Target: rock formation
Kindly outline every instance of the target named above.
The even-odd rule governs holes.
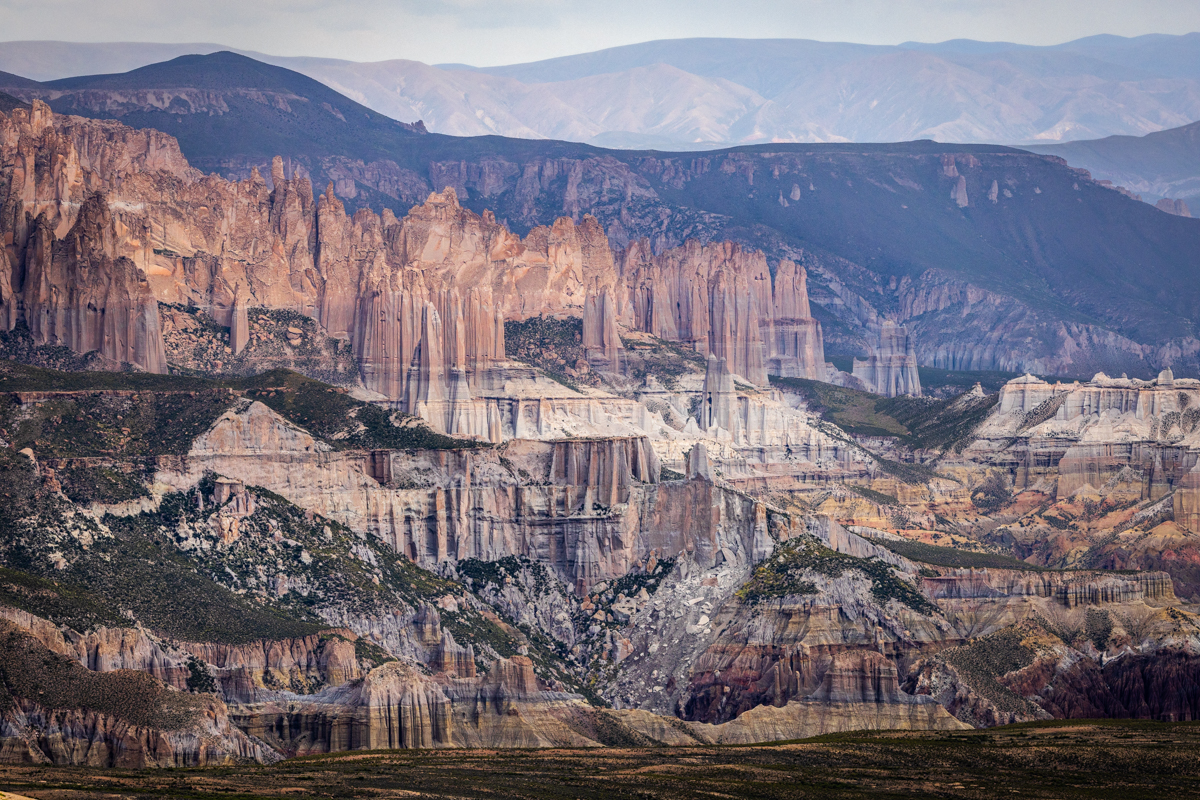
[[[3,368],[14,421],[3,421],[4,523],[17,532],[0,543],[0,557],[31,572],[30,587],[84,582],[147,535],[228,619],[253,619],[252,634],[169,636],[158,609],[129,594],[75,623],[8,608],[0,614],[85,680],[134,671],[143,686],[190,709],[187,725],[66,698],[56,707],[25,690],[3,727],[2,757],[112,763],[118,750],[141,754],[125,763],[179,765],[365,748],[596,745],[619,734],[639,743],[745,743],[861,728],[943,729],[996,722],[978,675],[954,666],[955,649],[1035,618],[1058,619],[1074,681],[1100,688],[1089,664],[1198,647],[1186,601],[1200,574],[1200,382],[1162,373],[1156,381],[1097,378],[1069,385],[1020,378],[989,399],[979,389],[952,403],[932,403],[904,437],[856,437],[787,380],[770,386],[767,376],[826,378],[821,327],[811,315],[806,267],[721,242],[655,250],[643,239],[614,255],[598,221],[582,214],[514,236],[489,213],[467,211],[449,185],[406,214],[348,213],[332,187],[320,195],[277,159],[269,174],[231,183],[188,169],[168,137],[47,114],[42,105],[0,120],[4,246],[0,314],[5,327],[151,371],[166,370],[161,320],[174,353],[183,334],[245,367],[265,339],[312,362],[328,355],[361,379],[352,391],[286,374],[159,391],[20,389],[18,364]],[[855,363],[855,378],[885,396],[921,393],[913,340],[905,326],[873,316],[872,357]],[[1033,669],[1012,679],[1025,718],[1090,708],[1130,710],[1131,691],[1107,689],[1103,705],[1039,695],[1055,682]],[[1170,633],[1146,633],[1132,616],[1171,605]],[[971,162],[949,158],[942,176],[964,188]],[[913,290],[907,318],[947,309]],[[602,712],[583,701],[585,687],[616,709]],[[506,359],[506,321],[522,360]],[[66,744],[25,748],[40,735]],[[157,431],[171,446],[147,446]]]
[[[230,346],[234,355],[240,353],[246,346],[249,340],[249,322],[246,301],[240,290],[241,286],[235,287],[233,307],[231,311],[230,330]]]
[[[901,395],[920,396],[921,388],[913,344],[906,328],[890,320],[884,320],[879,329],[873,349],[867,359],[853,359],[853,376],[863,382],[872,392],[889,397]]]
[[[821,380],[825,378],[824,348],[820,324],[812,317],[807,288],[807,275],[804,268],[787,259],[782,259],[773,279],[771,333],[768,338],[767,357],[768,372],[774,375]]]
[[[1162,198],[1154,205],[1157,209],[1173,215],[1190,218],[1192,215],[1186,202],[1180,199]]]
[[[701,397],[699,424],[703,430],[719,428],[733,436],[737,435],[739,427],[739,417],[736,406],[738,401],[733,377],[729,370],[726,359],[709,355]]]
[[[620,338],[617,323],[617,302],[609,287],[605,286],[598,291],[589,291],[585,303],[583,315],[583,346],[589,362],[594,366],[612,372],[620,372],[620,352],[623,348]]]
[[[229,326],[229,353],[240,357],[249,341],[249,309],[290,309],[313,318],[331,338],[350,342],[364,386],[389,398],[400,410],[425,416],[438,430],[495,439],[495,419],[481,399],[505,380],[494,368],[504,360],[503,322],[542,315],[583,316],[583,347],[589,361],[604,372],[621,372],[621,324],[726,360],[730,372],[753,384],[766,385],[766,373],[823,378],[824,360],[819,324],[810,316],[805,270],[784,259],[773,277],[763,255],[731,244],[688,244],[655,256],[646,241],[635,242],[615,260],[604,231],[591,216],[535,228],[523,239],[510,233],[486,211],[481,217],[459,206],[453,187],[432,195],[403,218],[363,210],[349,217],[331,186],[317,199],[306,177],[288,176],[281,158],[272,162],[271,190],[257,173],[237,184],[201,175],[187,166],[170,136],[52,114],[39,100],[31,113],[18,109],[0,124],[4,159],[15,164],[4,197],[5,258],[10,263],[0,290],[0,317],[10,329],[23,317],[38,343],[59,343],[149,371],[166,370],[157,302],[186,304]]]
[[[820,379],[824,378],[824,354],[819,323],[811,317],[804,269],[784,258],[773,277],[763,255],[729,243],[703,245],[694,241],[654,256],[647,241],[633,242],[620,256],[620,273],[629,293],[630,326],[666,340],[685,343],[697,352],[726,360],[729,370],[753,384],[766,385],[768,371],[780,375]]]

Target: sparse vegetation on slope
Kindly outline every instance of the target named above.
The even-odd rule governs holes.
[[[873,542],[913,561],[939,566],[955,568],[965,568],[1043,571],[1047,568],[1029,564],[1006,555],[940,546],[912,540],[905,540],[871,537]]]
[[[800,537],[780,545],[770,557],[756,567],[749,581],[736,592],[737,596],[742,602],[755,605],[770,599],[796,595],[816,594],[818,590],[812,579],[813,573],[835,579],[850,570],[857,570],[870,580],[872,596],[882,604],[894,599],[923,614],[936,613],[936,607],[906,580],[898,576],[893,567],[879,560],[861,558],[837,552],[808,537]]]
[[[601,382],[600,376],[588,367],[582,343],[582,320],[577,318],[558,319],[551,317],[538,316],[523,320],[505,321],[505,348],[507,357],[538,368],[549,377],[574,390],[581,385],[598,386]]]
[[[353,398],[344,390],[288,370],[273,370],[250,378],[233,380],[230,385],[244,391],[246,397],[263,403],[281,415],[338,449],[471,449],[490,445],[475,440],[452,437],[435,432],[421,420],[391,412],[379,406]]]
[[[47,709],[81,709],[111,716],[133,725],[154,727],[165,730],[175,730],[188,726],[202,711],[201,701],[185,693],[170,691],[159,681],[147,673],[124,670],[109,672],[93,672],[73,660],[49,650],[33,637],[6,621],[0,621],[0,713],[10,712],[17,698],[31,701]]]
[[[412,793],[441,798],[477,798],[496,795],[499,782],[506,796],[542,800],[593,800],[625,796],[649,800],[682,800],[708,794],[764,800],[931,797],[989,800],[1003,794],[1034,800],[1093,798],[1100,800],[1153,800],[1194,795],[1200,772],[1195,753],[1200,744],[1200,725],[1142,720],[1073,720],[1037,722],[968,731],[867,731],[826,735],[794,744],[729,747],[638,747],[617,713],[596,734],[619,748],[551,748],[539,750],[402,750],[314,755],[257,768],[105,771],[38,764],[0,769],[0,787],[24,795],[62,795],[215,798],[275,797],[296,791],[312,797],[399,796]]]
[[[995,705],[1001,711],[1027,714],[1039,712],[1039,708],[1001,683],[999,679],[1005,675],[1033,664],[1035,652],[1022,643],[1029,631],[1027,626],[1012,626],[984,636],[965,645],[948,649],[937,656],[953,666],[975,691]]]
[[[850,434],[864,436],[906,437],[909,433],[908,429],[896,418],[879,410],[878,406],[884,398],[870,393],[813,380],[770,376],[771,385],[802,394],[808,402],[809,409]]]

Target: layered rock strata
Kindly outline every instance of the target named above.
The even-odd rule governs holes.
[[[272,490],[301,506],[378,537],[419,564],[429,566],[470,558],[489,560],[521,554],[548,564],[570,585],[583,589],[601,580],[618,577],[654,549],[665,552],[689,551],[703,563],[712,564],[723,547],[746,563],[762,557],[771,547],[762,503],[704,482],[660,485],[656,454],[643,437],[549,442],[515,440],[496,450],[399,452],[389,455],[393,485],[382,485],[373,476],[368,454],[332,451],[256,402],[243,411],[226,413],[177,467],[160,471],[157,480],[170,486],[189,487],[210,471]]]
[[[1056,498],[1067,499],[1081,492],[1116,492],[1137,500],[1157,500],[1170,496],[1178,525],[1200,532],[1194,471],[1200,460],[1200,380],[1174,378],[1168,369],[1153,381],[1109,377],[1100,372],[1088,383],[1053,384],[1028,376],[1010,381],[1001,391],[996,413],[979,429],[979,440],[967,452],[979,460],[1003,466],[1012,472],[1015,488],[1026,488],[1047,477],[1056,478]]]

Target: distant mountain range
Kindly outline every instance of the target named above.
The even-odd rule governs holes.
[[[256,59],[304,73],[379,113],[408,122],[421,119],[431,131],[467,136],[492,134],[586,142],[605,146],[678,150],[773,142],[896,141],[929,138],[941,141],[1019,144],[1146,134],[1200,120],[1200,33],[1179,36],[1153,35],[1131,38],[1099,36],[1048,47],[957,40],[935,44],[877,46],[797,40],[688,39],[657,41],[537,62],[481,69],[459,65],[433,66],[406,60],[365,63],[305,57],[285,58],[246,52]],[[213,44],[12,42],[0,44],[0,70],[44,81],[87,73],[120,72],[184,54],[215,52],[226,48]]]
[[[1193,214],[1200,209],[1200,122],[1140,137],[1114,136],[1098,140],[1074,142],[1045,146],[1028,146],[1031,151],[1063,157],[1073,166],[1087,169],[1098,179],[1105,179],[1134,191],[1150,202],[1164,198],[1183,199],[1193,206]]]
[[[1195,308],[1200,307],[1200,287],[1195,280],[1195,254],[1200,251],[1200,221],[1162,213],[1091,181],[1059,160],[1002,146],[913,142],[890,144],[770,144],[696,153],[604,149],[581,143],[496,137],[451,137],[388,119],[298,73],[227,52],[185,57],[127,72],[39,83],[0,75],[0,89],[25,102],[43,97],[55,111],[120,121],[170,132],[194,166],[232,178],[248,178],[254,169],[272,181],[272,156],[281,155],[283,175],[308,175],[319,193],[330,183],[347,206],[404,211],[433,192],[453,186],[461,203],[477,213],[489,211],[520,235],[563,216],[596,215],[616,249],[644,236],[657,251],[689,240],[731,239],[764,250],[772,262],[789,257],[807,267],[815,313],[825,326],[826,352],[834,357],[861,354],[866,335],[885,316],[910,326],[921,364],[956,369],[1031,369],[1040,373],[1089,375],[1097,369],[1146,375],[1166,363],[1199,369]]]

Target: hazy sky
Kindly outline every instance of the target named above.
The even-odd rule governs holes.
[[[338,0],[0,0],[0,40],[211,42],[280,55],[315,55],[363,61],[405,57],[430,63],[463,62],[481,66],[528,61],[662,38],[721,36],[754,38],[789,37],[882,44],[967,38],[1048,45],[1103,32],[1121,35],[1200,32],[1200,0],[757,0]]]

